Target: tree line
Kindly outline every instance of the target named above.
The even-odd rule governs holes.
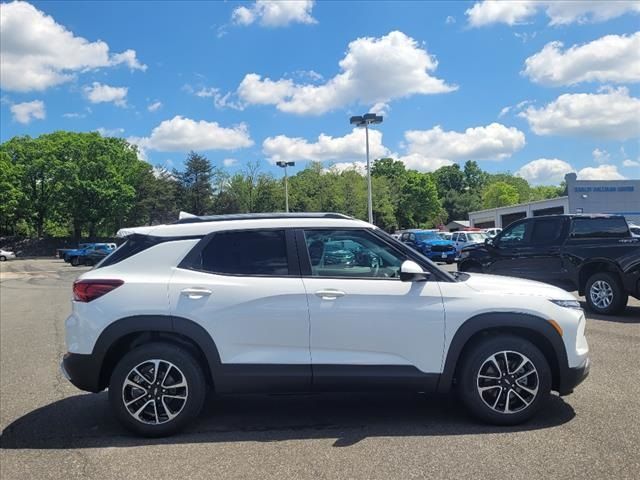
[[[36,137],[18,136],[0,144],[0,235],[75,237],[111,236],[121,227],[174,222],[182,210],[196,215],[284,211],[284,180],[262,170],[258,163],[249,163],[240,171],[234,173],[215,165],[203,154],[189,152],[182,169],[169,170],[156,168],[139,158],[136,146],[121,138],[103,137],[98,133],[83,133],[61,131]],[[402,161],[382,157],[372,164],[373,209],[375,224],[390,231],[401,228],[437,226],[451,220],[467,219],[468,212],[563,195],[563,187],[530,186],[526,180],[508,173],[491,174],[482,170],[474,161],[442,167],[430,174],[407,169]],[[355,168],[339,170],[319,163],[311,163],[289,178],[289,203],[291,211],[335,211],[363,219],[367,218],[367,188],[364,174]]]

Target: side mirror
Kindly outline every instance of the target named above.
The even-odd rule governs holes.
[[[401,281],[406,282],[418,282],[427,281],[431,275],[430,272],[425,272],[416,262],[409,260],[405,260],[402,264],[400,268],[400,277]]]

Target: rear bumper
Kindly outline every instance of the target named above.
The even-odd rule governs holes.
[[[559,387],[559,395],[567,395],[573,392],[574,388],[584,381],[589,374],[590,368],[590,361],[588,356],[584,364],[578,367],[572,368],[567,368],[565,372],[562,376],[561,383]]]
[[[100,371],[100,367],[95,360],[93,355],[66,353],[64,356],[60,366],[61,371],[65,378],[78,388],[85,391],[97,392],[103,389],[99,387]]]

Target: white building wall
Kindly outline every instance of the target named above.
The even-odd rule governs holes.
[[[507,225],[502,225],[502,216],[517,213],[524,212],[527,217],[533,217],[535,211],[550,208],[559,207],[563,207],[565,213],[569,213],[569,201],[568,197],[560,197],[552,199],[544,200],[522,204],[479,211],[469,213],[469,218],[471,226],[475,226],[475,224],[494,221],[495,227],[503,228]]]

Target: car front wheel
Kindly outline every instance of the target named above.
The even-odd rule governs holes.
[[[3,262],[7,260],[5,256],[0,256],[0,261],[1,261]]]
[[[514,425],[527,421],[545,404],[549,397],[551,388],[551,370],[545,357],[537,347],[525,339],[509,335],[499,335],[485,340],[477,344],[465,355],[458,380],[461,399],[473,415],[485,422],[500,425]]]
[[[109,399],[118,420],[128,429],[142,436],[157,437],[172,435],[180,430],[201,412],[206,392],[206,383],[201,367],[189,352],[177,346],[166,343],[153,343],[141,346],[127,353],[119,362],[113,372],[109,386]]]

